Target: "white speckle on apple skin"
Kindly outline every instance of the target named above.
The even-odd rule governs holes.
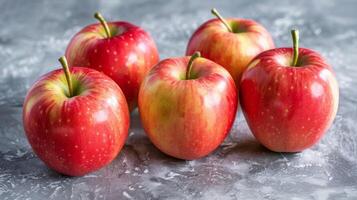
[[[311,92],[314,97],[318,97],[322,95],[324,91],[323,92],[323,87],[318,83],[317,82],[313,82],[311,86]]]

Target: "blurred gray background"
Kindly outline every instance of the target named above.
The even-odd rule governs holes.
[[[357,136],[356,132],[357,108],[357,66],[357,22],[356,17],[357,1],[350,0],[298,1],[282,1],[278,0],[264,1],[235,0],[225,1],[151,1],[147,0],[129,1],[116,0],[90,1],[0,0],[0,176],[0,199],[174,199],[333,199],[357,199]],[[63,54],[71,37],[84,26],[96,22],[92,14],[98,10],[109,20],[122,20],[129,21],[144,28],[151,33],[159,48],[161,59],[184,54],[189,37],[200,24],[212,17],[209,10],[215,6],[223,16],[251,18],[261,23],[270,31],[277,46],[291,46],[290,29],[296,26],[300,31],[300,46],[310,48],[320,52],[334,68],[340,85],[340,104],[338,114],[333,125],[320,143],[312,148],[297,154],[284,154],[272,153],[259,145],[251,134],[240,112],[229,136],[221,147],[208,157],[193,161],[176,160],[161,153],[153,146],[144,134],[140,124],[137,112],[133,113],[129,139],[117,159],[107,167],[83,177],[73,178],[62,176],[50,170],[33,154],[23,132],[22,123],[22,104],[27,90],[40,75],[59,67],[57,59]]]

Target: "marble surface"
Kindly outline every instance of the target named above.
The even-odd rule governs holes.
[[[357,126],[355,122],[357,118],[357,66],[357,26],[356,13],[357,1],[350,0],[336,1],[331,0],[319,1],[304,0],[300,1],[187,1],[151,1],[147,0],[133,1],[112,0],[100,1],[56,1],[36,0],[32,1],[18,0],[10,1],[0,0],[0,105],[0,199],[175,199],[348,199],[357,199]],[[277,46],[286,46],[291,45],[289,29],[299,27],[301,35],[301,46],[314,49],[322,53],[335,69],[340,87],[340,102],[338,114],[332,126],[322,140],[312,148],[298,154],[282,154],[270,152],[258,144],[252,135],[240,113],[227,139],[214,153],[200,160],[190,161],[177,160],[160,153],[150,142],[143,132],[137,112],[133,113],[129,139],[120,154],[109,166],[83,177],[73,178],[62,176],[48,169],[33,153],[25,137],[22,125],[22,103],[27,90],[39,75],[59,67],[57,58],[63,54],[70,38],[85,25],[95,22],[91,15],[99,9],[106,18],[126,20],[141,26],[151,33],[158,45],[161,58],[183,55],[189,36],[201,23],[212,17],[209,10],[213,6],[221,11],[222,15],[252,18],[263,24],[271,32]]]

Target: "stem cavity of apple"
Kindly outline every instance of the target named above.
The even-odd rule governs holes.
[[[191,71],[193,63],[196,58],[201,57],[201,55],[199,51],[197,51],[192,55],[191,56],[191,57],[188,63],[186,73],[186,80],[189,80],[190,79]]]
[[[67,61],[65,57],[66,56],[63,56],[59,58],[59,62],[60,62],[64,71],[68,86],[69,92],[69,97],[72,97],[73,96],[73,92],[72,81],[70,72]]]
[[[233,32],[232,28],[231,27],[228,23],[219,13],[215,8],[212,8],[211,11],[212,14],[214,15],[225,25],[229,32]]]
[[[98,19],[104,28],[107,38],[110,38],[111,37],[111,33],[108,25],[106,21],[102,15],[98,12],[97,11],[94,15],[95,18]]]
[[[292,66],[296,66],[298,61],[299,51],[299,31],[295,29],[293,29],[292,31],[291,29],[291,33],[293,42],[293,59]]]

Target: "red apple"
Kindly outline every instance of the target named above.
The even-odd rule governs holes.
[[[211,12],[219,18],[217,19],[212,19],[206,22],[197,29],[191,37],[187,46],[186,55],[190,55],[196,51],[201,51],[202,56],[215,62],[226,68],[234,79],[238,88],[240,78],[250,61],[258,54],[266,50],[274,48],[274,43],[268,31],[263,26],[256,22],[249,19],[233,18],[223,19],[214,8]]]
[[[243,74],[240,87],[240,98],[241,104],[245,117],[252,132],[259,142],[272,151],[281,152],[299,152],[314,145],[323,135],[330,126],[337,113],[339,95],[339,91],[337,82],[333,71],[329,64],[316,52],[312,50],[304,48],[298,48],[298,38],[297,31],[292,31],[294,44],[294,48],[279,48],[266,51],[260,54],[252,61],[247,70]]]
[[[23,114],[23,121],[24,127],[28,140],[34,151],[45,164],[56,171],[67,175],[76,176],[80,176],[98,169],[110,163],[117,155],[121,149],[128,135],[129,121],[129,112],[125,98],[121,90],[115,82],[105,75],[92,69],[77,67],[72,67],[69,72],[65,59],[61,58],[65,71],[61,70],[55,70],[44,75],[32,86],[27,95],[24,103]]]
[[[174,157],[189,160],[196,159],[207,155],[219,146],[227,135],[230,130],[236,114],[238,100],[238,96],[234,81],[230,75],[224,68],[213,62],[204,58],[199,58],[199,52],[190,57],[172,58],[162,61],[153,68],[144,80],[140,89],[138,102],[141,119],[144,129],[146,133],[155,146],[163,152]]]
[[[96,13],[95,16],[101,23],[89,25],[83,29],[73,37],[68,46],[66,51],[66,55],[70,66],[77,66],[93,68],[104,73],[113,79],[121,88],[125,96],[129,106],[130,111],[136,107],[137,103],[137,97],[141,82],[148,72],[159,60],[158,51],[154,42],[150,35],[142,29],[130,23],[122,21],[111,22],[107,23],[100,14]]]

